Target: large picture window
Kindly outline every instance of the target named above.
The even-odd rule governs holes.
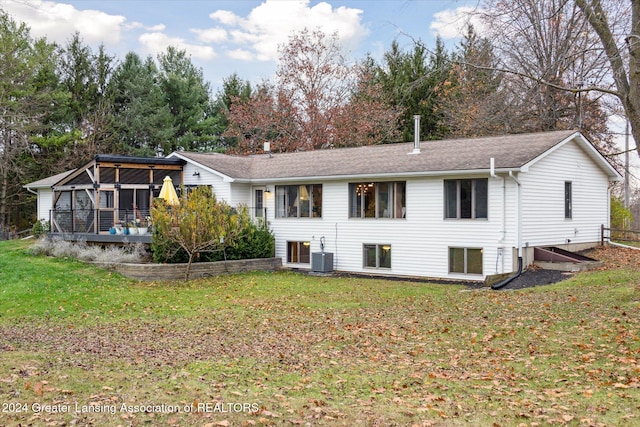
[[[276,218],[322,218],[322,184],[308,184],[306,185],[298,185],[276,186]]]
[[[350,206],[349,213],[349,218],[404,218],[406,209],[406,182],[372,182],[370,183],[353,183],[349,184],[349,202]]]
[[[486,219],[488,211],[488,179],[461,179],[459,180],[444,180],[444,187],[445,209],[445,218],[450,219]]]
[[[391,245],[385,244],[363,244],[363,266],[366,268],[391,268]]]
[[[467,248],[451,247],[449,250],[449,273],[474,274],[482,274],[483,270],[483,253],[482,249],[476,248]]]

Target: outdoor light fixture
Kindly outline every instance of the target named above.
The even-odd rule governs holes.
[[[193,176],[198,176],[199,178],[200,174],[199,171],[196,169],[193,174]]]

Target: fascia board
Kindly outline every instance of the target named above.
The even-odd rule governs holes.
[[[436,177],[447,177],[461,175],[490,175],[492,169],[485,169],[457,170],[440,171],[397,173],[371,174],[338,175],[322,176],[302,176],[274,178],[246,179],[238,179],[236,182],[255,184],[268,184],[290,182],[344,181],[351,180],[376,180],[381,179],[385,180],[407,178]],[[510,171],[519,172],[521,168],[497,168],[493,171],[497,174],[500,173],[504,174]]]
[[[178,152],[174,152],[167,156],[167,158],[173,158],[173,157],[181,159],[210,173],[220,177],[225,182],[241,182],[229,176],[209,167],[202,164],[196,161],[185,156],[180,155]]]

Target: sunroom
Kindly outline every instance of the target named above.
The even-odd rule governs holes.
[[[183,173],[184,161],[176,158],[153,158],[107,155],[98,155],[90,162],[67,176],[53,186],[53,207],[49,216],[51,234],[63,234],[66,239],[77,240],[113,242],[126,240],[132,242],[150,242],[149,224],[151,204],[154,197],[158,197],[165,178],[170,177],[174,185],[178,187],[183,183]]]

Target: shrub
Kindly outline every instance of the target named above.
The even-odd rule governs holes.
[[[133,244],[126,244],[122,247],[111,245],[103,249],[99,246],[89,245],[85,242],[73,242],[67,241],[57,238],[51,238],[45,237],[39,239],[32,245],[31,250],[32,254],[59,257],[69,257],[84,261],[92,261],[112,264],[123,263],[137,263],[145,261],[148,258],[144,244],[139,243]]]
[[[264,258],[273,257],[275,252],[275,240],[273,235],[266,224],[266,221],[262,221],[257,225],[250,221],[241,235],[241,237],[235,245],[231,246],[227,252],[227,259],[241,259]]]
[[[188,194],[183,190],[179,205],[169,207],[163,200],[155,199],[152,211],[152,220],[154,227],[152,242],[153,261],[165,263],[188,262],[218,261],[225,259],[247,259],[273,256],[275,244],[273,236],[265,222],[258,225],[253,223],[246,207],[242,206],[236,209],[231,207],[223,201],[218,201],[209,187],[200,187]],[[188,279],[189,267],[185,278]]]
[[[50,232],[50,226],[49,222],[43,219],[35,222],[32,228],[32,232],[33,236],[38,237],[39,237],[46,234]]]

